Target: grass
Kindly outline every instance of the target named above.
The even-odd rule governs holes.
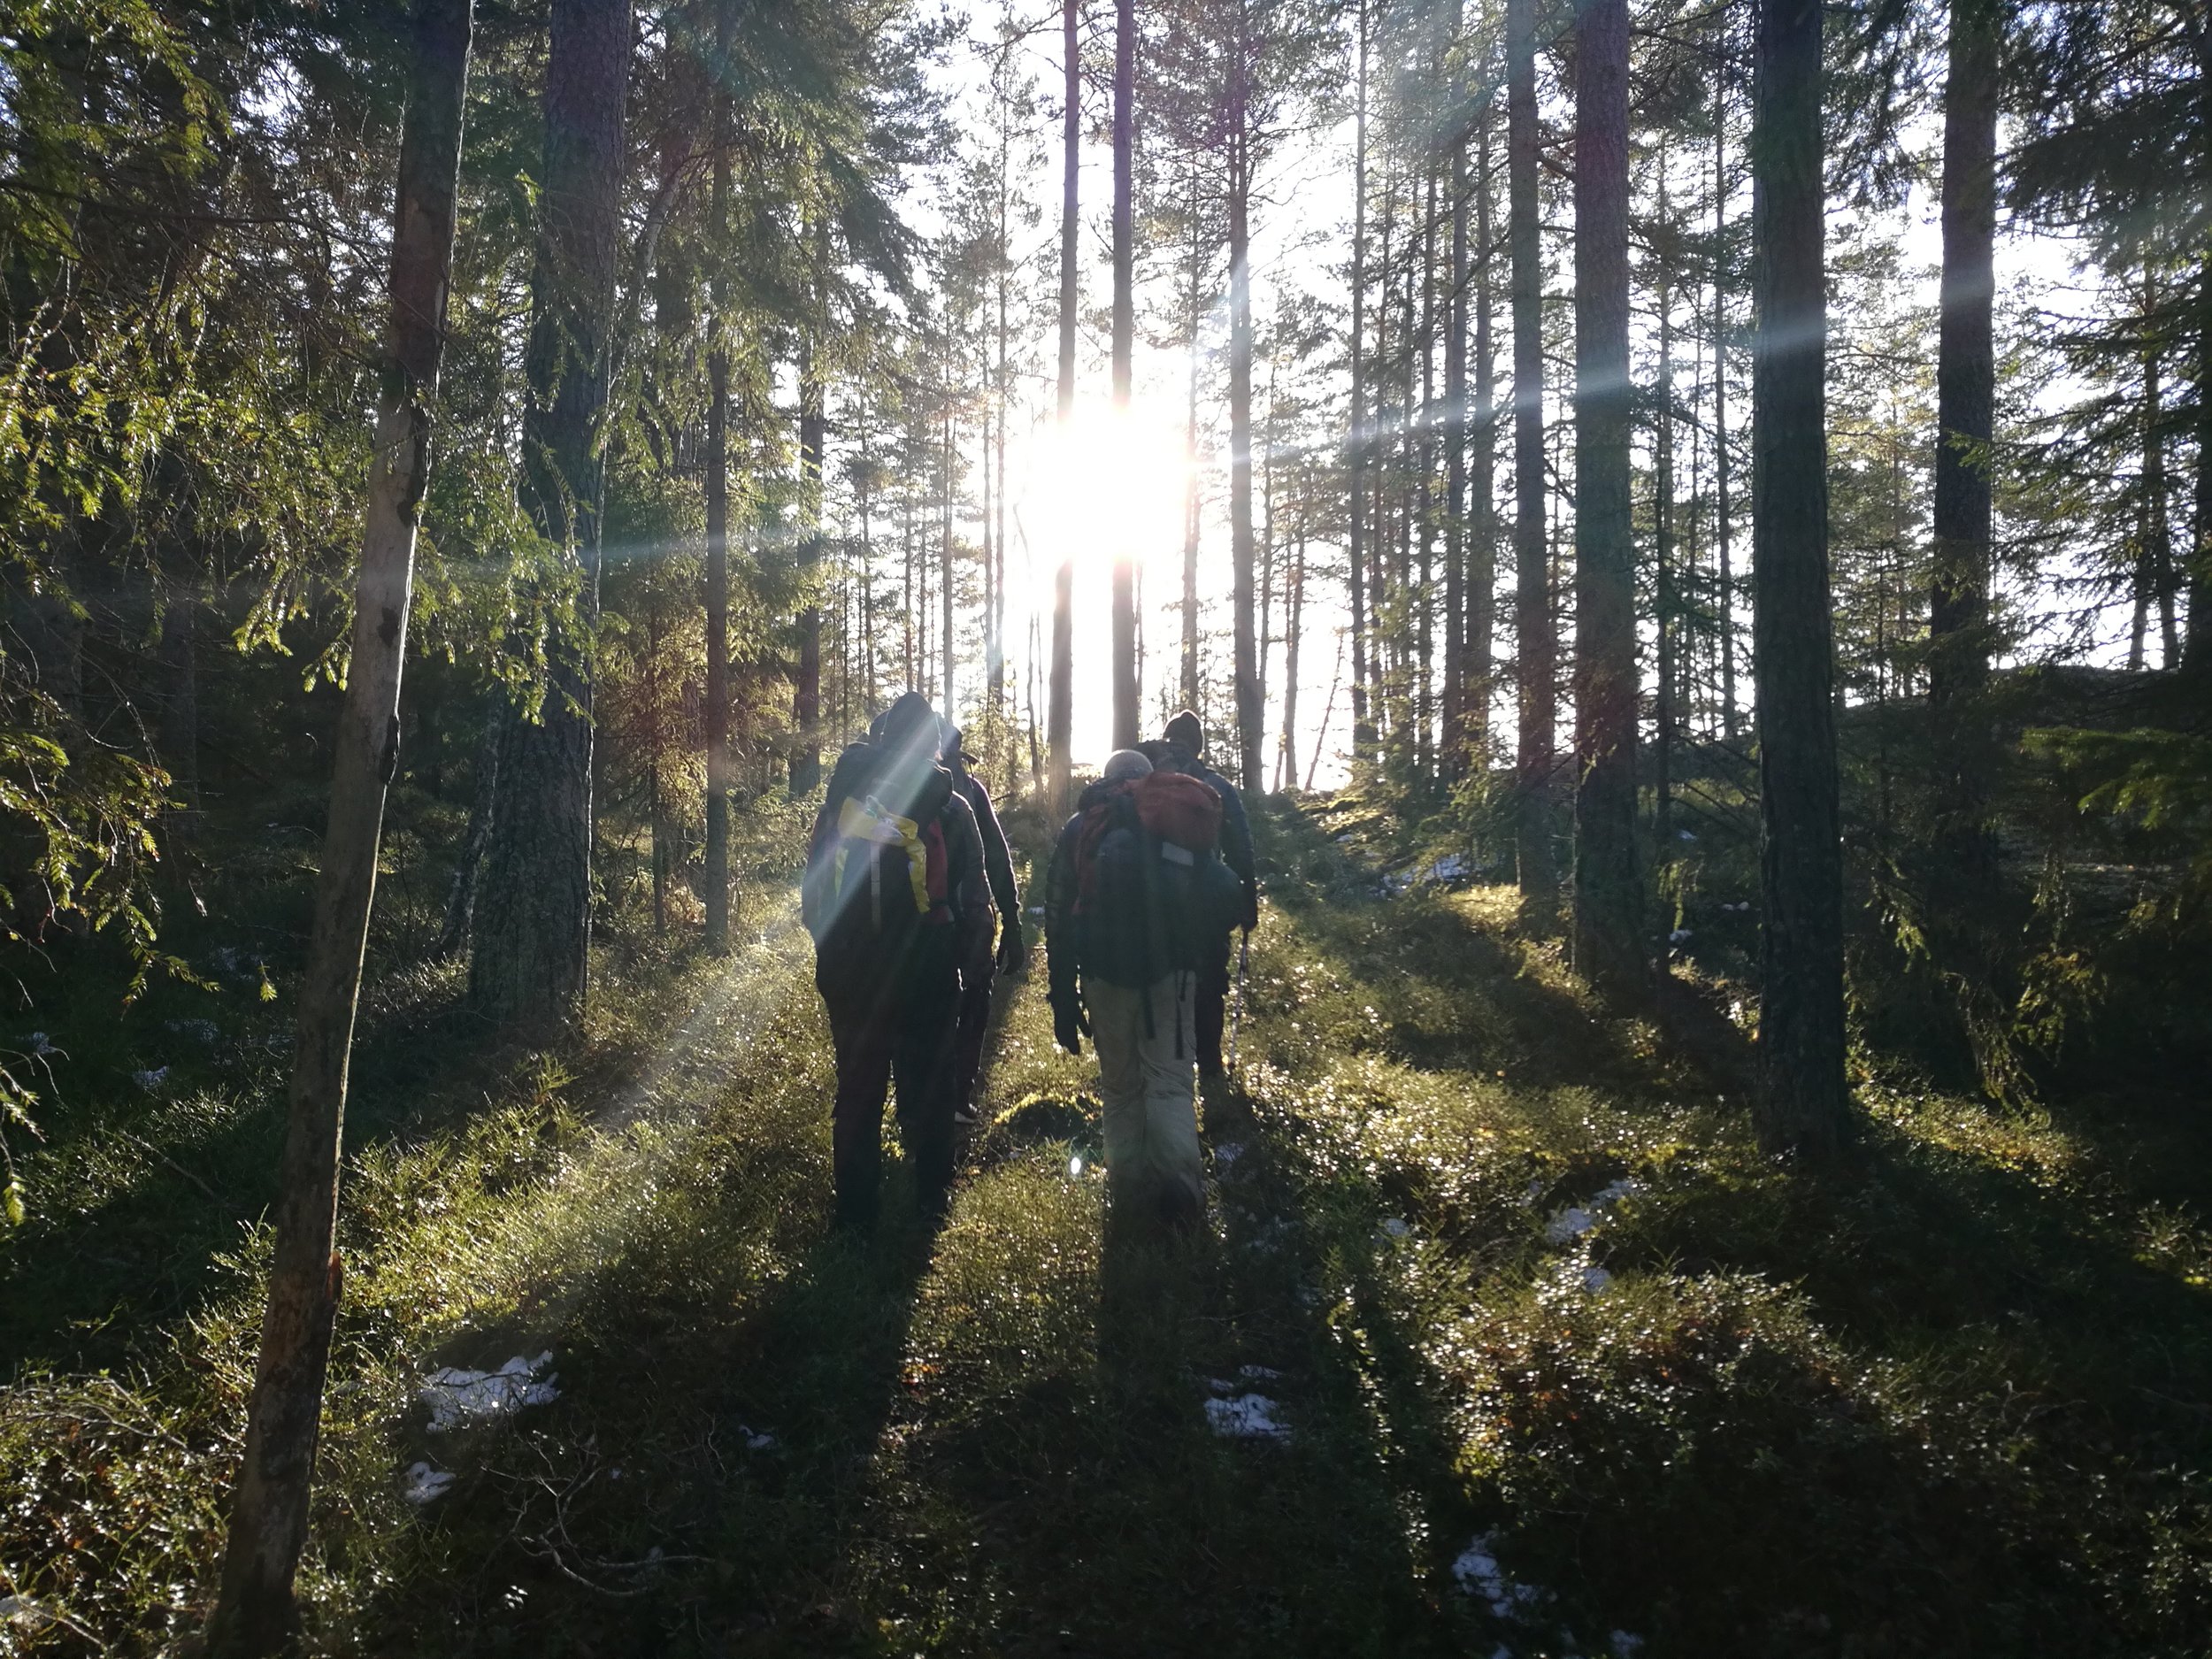
[[[2212,1240],[2107,1114],[2093,1137],[1870,1074],[1862,1156],[1823,1179],[1761,1160],[1726,1090],[1648,1025],[1609,1018],[1494,888],[1374,897],[1363,834],[1319,813],[1263,825],[1276,896],[1255,943],[1240,1089],[1207,1102],[1212,1226],[1186,1247],[1150,1247],[1106,1226],[1090,1064],[1055,1051],[1037,980],[1010,990],[952,1217],[927,1234],[895,1176],[886,1228],[865,1247],[829,1233],[826,1046],[800,934],[777,926],[731,964],[640,956],[578,1054],[486,1061],[443,1019],[450,976],[388,981],[372,1030],[343,1225],[349,1273],[306,1590],[311,1652],[477,1655],[1343,1654],[2185,1654],[2201,1651],[2211,1584]],[[203,1617],[249,1362],[264,1237],[253,1225],[273,1067],[228,1075],[211,1063],[125,1115],[86,1123],[29,1162],[43,1219],[14,1247],[4,1330],[18,1359],[0,1409],[0,1594],[29,1598],[0,1630],[0,1650],[157,1652]],[[552,1351],[562,1397],[496,1427],[434,1436],[414,1394],[425,1371]],[[1281,1403],[1286,1443],[1216,1438],[1204,1402],[1253,1389]],[[458,1478],[427,1508],[402,1502],[398,1471],[422,1458]]]

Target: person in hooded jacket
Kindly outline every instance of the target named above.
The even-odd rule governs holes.
[[[926,698],[908,691],[879,718],[867,741],[849,746],[840,756],[809,839],[802,913],[816,944],[816,981],[827,1012],[838,1067],[832,1133],[837,1219],[841,1229],[867,1230],[878,1216],[882,1115],[887,1087],[895,1081],[899,1124],[926,1215],[942,1216],[953,1171],[956,1076],[953,1063],[960,1000],[960,965],[991,926],[983,847],[973,809],[940,762],[941,725]]]
[[[1245,904],[1241,926],[1248,933],[1258,926],[1256,863],[1247,814],[1239,790],[1205,764],[1205,734],[1199,716],[1186,709],[1169,720],[1159,741],[1167,752],[1160,764],[1202,780],[1222,797],[1221,856],[1244,888]],[[1230,982],[1231,933],[1225,933],[1199,965],[1194,1013],[1199,1073],[1202,1080],[1211,1081],[1225,1075],[1223,1049]]]
[[[1026,944],[1009,844],[986,786],[967,770],[972,758],[962,750],[962,733],[948,721],[943,726],[942,763],[953,780],[954,789],[968,802],[978,823],[986,879],[999,918],[995,954],[988,921],[970,938],[961,969],[961,994],[955,1046],[955,1121],[970,1123],[987,1032],[996,973],[1018,974],[1026,964]]]

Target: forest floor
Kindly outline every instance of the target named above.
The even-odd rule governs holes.
[[[1681,1655],[2176,1654],[2212,1644],[2212,1238],[2109,1122],[2092,1131],[1866,1076],[1867,1132],[1850,1169],[1819,1178],[1762,1160],[1728,1087],[1725,1016],[1689,1056],[1594,1004],[1501,889],[1386,883],[1354,808],[1264,819],[1271,898],[1253,947],[1239,1087],[1205,1102],[1210,1229],[1182,1248],[1104,1242],[1093,1065],[1054,1048],[1039,975],[1006,987],[983,1114],[948,1224],[927,1233],[895,1172],[885,1228],[864,1247],[829,1233],[828,1053],[803,933],[764,902],[767,930],[729,963],[662,962],[611,996],[579,1064],[456,1062],[449,969],[386,987],[368,1021],[342,1228],[348,1273],[306,1593],[314,1652],[447,1655]],[[0,1405],[0,1651],[157,1651],[203,1617],[248,1368],[263,1232],[238,1230],[273,1146],[265,1093],[180,1078],[127,1132],[63,1139],[29,1163],[35,1212],[0,1286],[11,1377]],[[541,1357],[541,1395],[471,1425],[433,1428],[425,1377]]]

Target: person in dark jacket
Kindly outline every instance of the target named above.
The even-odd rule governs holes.
[[[972,758],[963,752],[960,731],[944,722],[941,762],[952,778],[954,789],[968,802],[977,820],[987,882],[999,918],[995,954],[988,921],[970,938],[961,968],[960,1005],[955,1042],[955,1121],[970,1123],[988,1027],[996,973],[1018,974],[1026,963],[1026,947],[1010,848],[986,787],[967,770]]]
[[[942,1215],[954,1166],[955,1042],[959,1012],[960,968],[973,937],[990,929],[983,848],[973,809],[938,761],[941,727],[926,698],[909,691],[886,710],[867,742],[851,745],[840,757],[810,839],[802,911],[817,947],[816,981],[826,1009],[838,1067],[832,1135],[839,1226],[865,1231],[878,1214],[882,1113],[887,1087],[895,1080],[899,1122],[926,1214]]]
[[[1240,880],[1246,895],[1242,926],[1248,933],[1257,926],[1258,887],[1255,856],[1248,817],[1239,790],[1205,764],[1205,738],[1202,722],[1196,713],[1185,709],[1168,721],[1160,741],[1167,751],[1165,764],[1206,781],[1222,798],[1221,858]],[[1195,1018],[1199,1073],[1202,1081],[1224,1076],[1223,1045],[1230,979],[1231,934],[1224,933],[1217,949],[1209,952],[1198,971]]]

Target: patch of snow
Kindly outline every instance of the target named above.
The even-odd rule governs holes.
[[[1213,1161],[1217,1170],[1225,1171],[1233,1165],[1243,1154],[1246,1148],[1240,1142],[1225,1142],[1217,1145],[1213,1150]]]
[[[59,1616],[32,1597],[19,1594],[0,1597],[0,1628],[17,1626],[36,1633],[59,1622]]]
[[[1284,1373],[1276,1369],[1255,1363],[1246,1363],[1239,1368],[1239,1376],[1248,1381],[1257,1382],[1271,1382],[1282,1380]]]
[[[1640,1194],[1644,1189],[1641,1183],[1628,1178],[1620,1178],[1609,1183],[1594,1195],[1590,1202],[1601,1207],[1611,1204],[1623,1199]]]
[[[138,1070],[133,1073],[133,1080],[143,1092],[153,1093],[159,1089],[167,1077],[170,1067],[165,1064],[159,1067]]]
[[[1349,833],[1345,833],[1334,837],[1334,842],[1338,845],[1349,845],[1354,841],[1354,836]]]
[[[1409,1224],[1402,1219],[1394,1217],[1386,1218],[1379,1225],[1379,1233],[1393,1240],[1402,1240],[1410,1236],[1412,1229]]]
[[[443,1367],[426,1377],[419,1397],[431,1412],[430,1431],[438,1432],[502,1420],[527,1407],[549,1402],[561,1397],[557,1378],[549,1372],[553,1356],[549,1350],[531,1361],[516,1356],[495,1371],[488,1372]]]
[[[1600,1292],[1609,1286],[1613,1281],[1613,1275],[1602,1266],[1594,1265],[1584,1268],[1582,1280],[1586,1290],[1594,1293]]]
[[[771,1452],[780,1449],[780,1441],[772,1432],[763,1431],[757,1432],[746,1425],[739,1424],[737,1432],[748,1450],[757,1452]]]
[[[1695,833],[1687,829],[1678,830],[1678,839],[1684,842],[1695,842],[1698,838]]]
[[[219,1027],[213,1021],[204,1018],[171,1019],[165,1023],[165,1029],[173,1033],[188,1037],[204,1045],[212,1047],[219,1041],[221,1033]]]
[[[1554,1215],[1547,1224],[1544,1233],[1547,1242],[1556,1245],[1566,1243],[1592,1231],[1596,1226],[1596,1220],[1586,1210],[1579,1206],[1571,1206]]]
[[[30,1033],[27,1041],[28,1052],[35,1056],[43,1056],[57,1052],[47,1033],[42,1030]]]
[[[1616,1659],[1632,1659],[1643,1650],[1644,1640],[1641,1636],[1622,1630],[1615,1630],[1609,1633],[1609,1650]]]
[[[1082,1173],[1084,1166],[1084,1159],[1079,1155],[1072,1155],[1069,1160],[1068,1173],[1071,1178],[1079,1178]]]
[[[1454,853],[1440,858],[1432,864],[1425,873],[1425,879],[1432,883],[1447,883],[1467,879],[1471,872],[1471,862],[1464,854]]]
[[[1225,1398],[1210,1399],[1204,1402],[1205,1416],[1214,1433],[1225,1438],[1284,1440],[1290,1437],[1290,1427],[1275,1415],[1279,1409],[1276,1402],[1263,1394],[1249,1393]]]
[[[436,1470],[426,1462],[418,1461],[404,1471],[402,1496],[410,1504],[421,1508],[444,1494],[457,1479],[454,1473]]]
[[[1687,928],[1678,927],[1671,932],[1669,935],[1669,943],[1679,945],[1688,941],[1694,937],[1693,931]]]
[[[1474,1539],[1451,1566],[1454,1578],[1463,1592],[1482,1597],[1494,1615],[1502,1619],[1517,1619],[1538,1601],[1540,1594],[1536,1588],[1513,1581],[1505,1572],[1494,1555],[1494,1534],[1486,1533]]]

